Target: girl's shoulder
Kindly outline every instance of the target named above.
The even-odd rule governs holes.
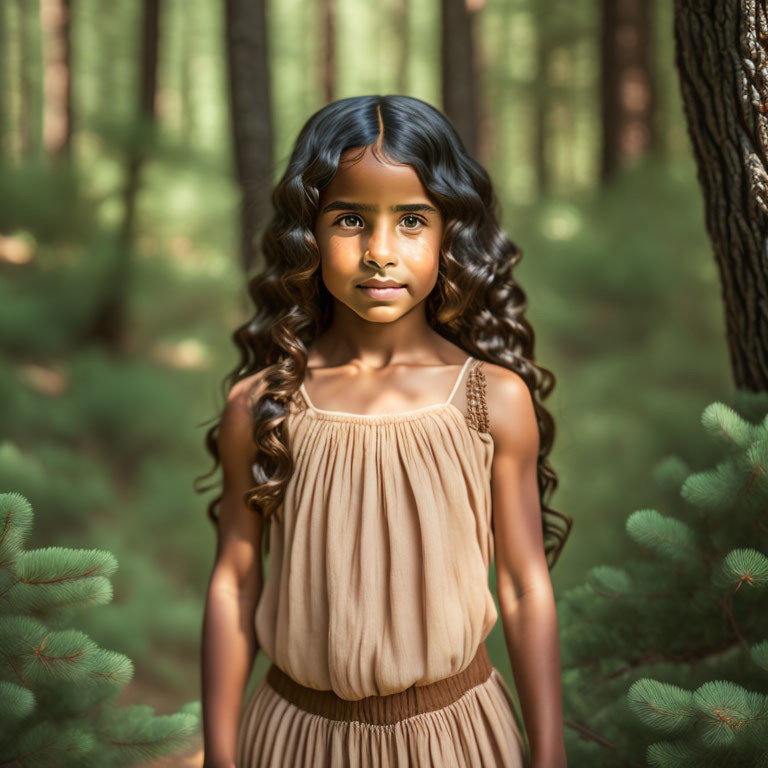
[[[527,385],[521,376],[517,373],[501,365],[482,360],[478,366],[485,375],[488,382],[488,386],[496,390],[501,389],[516,388],[523,387],[527,389]]]
[[[485,398],[489,418],[491,435],[497,445],[514,444],[529,435],[538,439],[538,430],[532,396],[529,388],[522,376],[504,366],[484,361],[480,367],[485,375]]]
[[[268,368],[263,368],[236,381],[231,386],[227,396],[227,405],[251,405],[260,397],[266,387],[265,378]]]
[[[219,436],[236,442],[249,441],[252,427],[252,404],[260,395],[264,387],[263,370],[235,381],[231,386],[227,394],[221,417],[219,431]]]

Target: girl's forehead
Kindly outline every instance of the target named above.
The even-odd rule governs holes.
[[[425,191],[414,168],[406,164],[399,164],[378,159],[368,148],[360,157],[359,150],[351,155],[353,159],[345,161],[345,154],[333,179],[324,191],[324,196],[344,194],[373,194],[380,196],[425,195]]]

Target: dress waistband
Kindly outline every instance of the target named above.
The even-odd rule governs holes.
[[[452,676],[422,686],[414,685],[400,692],[382,696],[373,695],[357,700],[349,700],[339,697],[334,691],[313,689],[304,686],[294,680],[272,662],[266,674],[266,680],[273,689],[292,704],[307,712],[320,715],[329,719],[344,721],[358,721],[369,724],[380,725],[392,724],[411,716],[436,710],[453,703],[470,689],[486,681],[493,670],[484,640],[479,646],[473,659],[465,669]]]

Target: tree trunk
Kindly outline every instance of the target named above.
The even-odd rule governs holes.
[[[186,146],[190,146],[193,142],[195,130],[195,118],[193,96],[193,63],[197,57],[195,42],[194,7],[188,7],[182,13],[181,30],[179,94],[180,98],[180,132],[182,140]]]
[[[0,166],[8,163],[8,144],[11,134],[11,126],[9,110],[10,102],[6,79],[8,70],[6,58],[8,49],[9,37],[8,20],[7,22],[8,3],[0,3]]]
[[[550,14],[549,9],[542,4],[534,6],[534,15],[536,27],[536,69],[533,94],[535,127],[534,134],[534,163],[538,194],[543,197],[550,189],[550,178],[547,157],[549,150],[549,142],[548,119],[550,99],[549,79],[550,41],[547,31]]]
[[[405,95],[409,89],[407,79],[410,42],[409,13],[409,0],[395,0],[392,10],[392,23],[395,33],[395,38],[399,44],[398,54],[396,58],[396,85],[397,93]]]
[[[105,14],[95,14],[91,22],[94,26],[100,42],[98,63],[99,69],[99,75],[96,86],[97,96],[102,104],[110,106],[105,110],[113,120],[118,111],[112,104],[119,80],[119,73],[123,62],[118,62],[112,52],[118,44],[118,40],[123,33],[122,19],[118,16],[113,16]]]
[[[26,15],[27,11],[24,0],[17,0],[18,28],[18,43],[19,59],[18,63],[19,79],[19,112],[18,119],[19,153],[21,158],[29,159],[32,153],[32,135],[31,116],[32,90],[30,58],[30,43]]]
[[[442,27],[441,50],[442,82],[442,102],[443,110],[458,132],[468,153],[475,157],[478,150],[479,95],[478,70],[476,63],[473,31],[477,14],[476,6],[468,7],[467,0],[442,0]]]
[[[143,9],[141,60],[141,67],[139,87],[139,115],[140,137],[129,157],[126,187],[124,192],[125,210],[121,233],[121,239],[128,253],[133,245],[136,213],[136,202],[140,181],[140,175],[145,159],[146,151],[145,147],[150,144],[156,129],[156,102],[159,35],[159,0],[144,0]]]
[[[231,118],[235,171],[242,193],[241,205],[242,259],[244,270],[248,273],[254,264],[257,253],[257,242],[261,228],[269,213],[273,166],[273,139],[267,42],[265,0],[226,0],[226,26]]]
[[[159,0],[144,0],[143,5],[141,48],[141,67],[138,94],[138,135],[131,147],[128,157],[124,193],[124,212],[118,239],[118,248],[108,280],[102,303],[96,314],[88,339],[101,343],[114,353],[122,351],[125,338],[127,291],[129,284],[132,251],[135,237],[136,203],[140,182],[141,171],[146,157],[147,147],[151,146],[156,128],[155,100],[157,87],[157,72],[159,37]]]
[[[46,154],[54,160],[70,157],[72,128],[71,91],[70,0],[41,0],[40,9],[41,26],[44,36],[44,86],[43,125],[43,144]]]
[[[335,7],[334,0],[322,0],[323,45],[321,66],[322,78],[322,90],[326,104],[335,100],[336,71],[335,18]]]
[[[601,87],[603,138],[601,165],[601,182],[609,181],[627,160],[647,152],[653,143],[654,84],[652,79],[651,46],[654,26],[652,22],[653,0],[602,0]]]
[[[735,384],[738,389],[761,391],[768,389],[768,284],[766,263],[768,228],[768,177],[765,158],[768,151],[768,83],[766,79],[766,51],[768,40],[764,3],[742,4],[734,0],[675,0],[675,61],[679,75],[683,105],[704,198],[704,217],[720,276],[725,309],[727,340]]]

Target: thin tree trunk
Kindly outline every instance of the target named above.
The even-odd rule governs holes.
[[[533,84],[534,114],[535,127],[534,134],[534,163],[538,195],[545,195],[550,189],[550,178],[547,158],[549,150],[549,140],[548,119],[550,98],[549,87],[549,77],[550,43],[547,33],[550,10],[539,2],[534,8],[536,31],[536,69],[535,80]]]
[[[494,124],[496,117],[495,105],[488,103],[489,96],[486,73],[488,66],[485,59],[486,49],[478,42],[480,38],[478,32],[481,16],[481,12],[485,6],[485,0],[466,0],[466,4],[471,20],[473,68],[475,79],[476,107],[476,134],[474,155],[482,164],[488,164],[493,151],[494,135]]]
[[[7,64],[6,59],[8,48],[9,36],[7,16],[8,8],[8,3],[0,3],[0,165],[6,164],[8,160],[8,143],[11,133],[11,127],[9,109],[9,99],[7,89]]]
[[[139,122],[141,138],[129,156],[127,181],[124,193],[125,211],[121,233],[121,239],[128,253],[133,245],[136,214],[136,204],[141,172],[146,157],[144,147],[145,143],[150,143],[156,128],[156,108],[157,74],[159,39],[159,0],[144,0],[143,8],[141,60],[141,68],[139,86]]]
[[[441,0],[442,8],[441,64],[442,68],[442,102],[443,110],[458,132],[467,150],[471,155],[476,156],[478,148],[479,94],[478,74],[476,65],[473,30],[477,13],[474,9],[468,8],[466,0]]]
[[[95,26],[100,44],[99,49],[99,74],[96,87],[100,104],[109,105],[108,113],[114,118],[118,110],[109,101],[114,98],[118,76],[118,63],[113,52],[117,45],[122,26],[120,18],[105,14],[96,14],[91,22]]]
[[[72,120],[71,99],[71,89],[70,0],[41,0],[40,7],[41,26],[44,34],[44,75],[43,142],[44,150],[51,159],[69,158],[71,153]]]
[[[398,94],[406,94],[409,89],[407,80],[410,43],[409,12],[409,0],[395,0],[392,13],[392,21],[395,33],[395,38],[399,44],[398,54],[396,58],[396,88]]]
[[[127,292],[129,283],[131,264],[131,257],[135,236],[136,204],[142,168],[146,158],[147,146],[151,145],[156,127],[156,103],[158,50],[159,42],[159,0],[144,0],[143,5],[141,48],[141,66],[138,95],[138,138],[130,150],[127,163],[125,187],[123,192],[124,212],[118,239],[118,249],[102,303],[96,315],[89,338],[103,344],[112,352],[121,352],[125,339]]]
[[[192,93],[192,63],[197,54],[194,44],[194,5],[184,9],[181,16],[180,77],[179,89],[180,93],[181,138],[188,147],[192,143],[195,127],[195,120]]]
[[[231,116],[236,177],[241,188],[242,263],[247,274],[250,270],[257,255],[257,238],[269,212],[273,167],[273,139],[266,26],[265,0],[226,0],[226,30]]]
[[[326,104],[335,100],[336,72],[336,54],[335,7],[334,0],[322,0],[323,49],[321,66],[322,78],[322,89]]]
[[[742,4],[736,0],[675,0],[675,62],[678,70],[684,110],[704,198],[704,217],[720,276],[725,312],[727,341],[735,384],[738,389],[761,391],[768,389],[768,270],[768,174],[765,167],[768,150],[768,85],[766,74],[768,40],[764,3]]]
[[[654,87],[650,57],[652,31],[652,0],[602,0],[601,83],[603,136],[601,166],[601,181],[605,182],[611,179],[627,160],[647,152],[654,141],[653,131]]]
[[[19,152],[21,157],[28,159],[32,152],[32,135],[31,118],[32,86],[30,72],[30,45],[28,29],[26,22],[26,5],[24,0],[17,0],[18,27],[19,75],[19,111],[18,122]]]

